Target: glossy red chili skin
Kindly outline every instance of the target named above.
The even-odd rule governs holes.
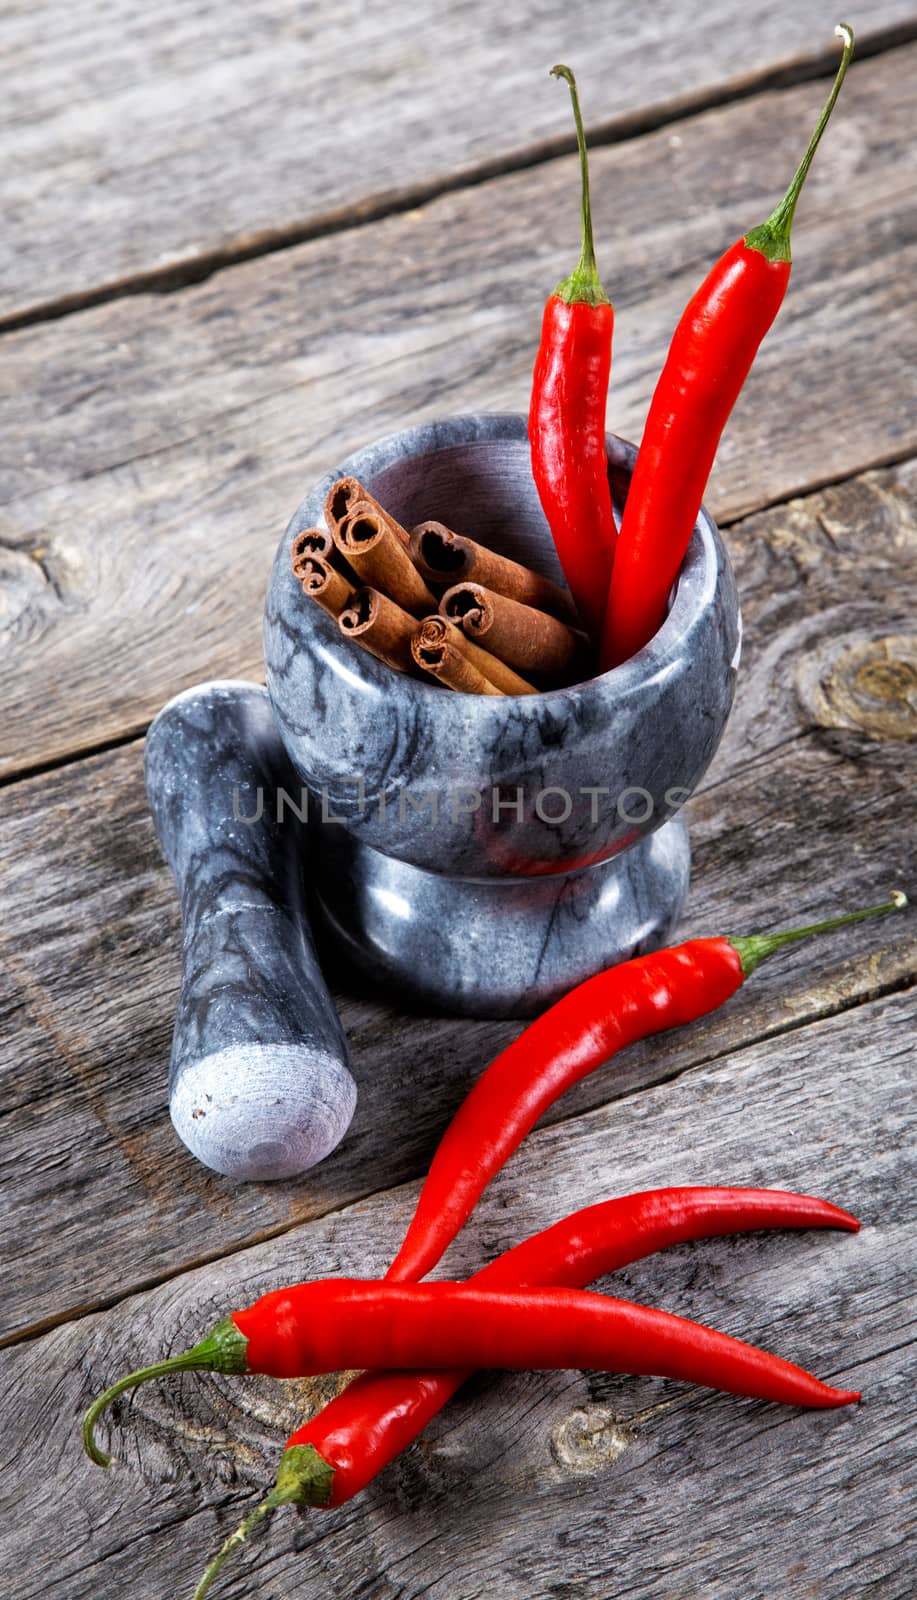
[[[614,316],[610,304],[568,303],[556,293],[546,301],[539,349],[535,364],[529,418],[529,431],[533,476],[564,574],[587,630],[597,643],[600,637],[617,535],[608,480],[605,434],[606,399],[610,372]]]
[[[393,1284],[375,1280],[330,1279],[295,1285],[266,1295],[231,1318],[247,1342],[247,1370],[281,1378],[308,1376],[345,1368],[413,1369],[433,1363],[441,1367],[497,1367],[518,1370],[590,1369],[669,1377],[748,1397],[821,1408],[851,1403],[859,1394],[831,1389],[802,1368],[705,1326],[656,1309],[578,1289],[489,1287],[468,1283]]]
[[[654,636],[664,619],[670,592],[680,569],[696,521],[722,431],[741,390],[761,342],[777,315],[790,277],[790,263],[768,261],[762,252],[738,240],[721,258],[689,302],[676,329],[651,405],[627,496],[616,552],[602,637],[599,666],[603,671],[634,655]]]
[[[389,1463],[404,1451],[422,1432],[470,1373],[468,1368],[442,1371],[369,1371],[359,1374],[315,1417],[292,1433],[284,1449],[310,1445],[333,1470],[330,1496],[326,1503],[330,1508],[347,1502],[368,1486]]]
[[[401,1248],[386,1276],[391,1281],[417,1281],[429,1272],[466,1221],[485,1187],[546,1109],[568,1089],[626,1045],[670,1027],[687,1023],[717,1008],[742,984],[744,974],[739,954],[727,938],[693,940],[615,966],[582,983],[547,1010],[490,1064],[460,1107],[441,1140]]]
[[[820,1199],[769,1190],[690,1187],[647,1191],[588,1207],[514,1247],[475,1275],[476,1283],[579,1287],[669,1246],[692,1239],[773,1227],[836,1227],[854,1231],[860,1226],[854,1217]],[[286,1449],[310,1445],[333,1470],[329,1506],[341,1505],[363,1490],[383,1468],[412,1443],[471,1373],[465,1368],[430,1372],[366,1372],[354,1379],[320,1413],[289,1436]]]

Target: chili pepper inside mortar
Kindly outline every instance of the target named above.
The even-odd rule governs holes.
[[[545,305],[540,345],[534,371],[529,420],[533,474],[558,555],[576,605],[595,643],[599,641],[617,534],[608,482],[605,436],[606,399],[611,363],[614,312],[598,276],[593,239],[587,151],[575,80],[570,68],[559,64],[550,70],[567,81],[573,102],[581,170],[582,243],[580,259],[572,274],[560,283]]]
[[[766,222],[737,241],[723,255],[689,303],[679,323],[652,400],[622,520],[611,581],[601,649],[601,669],[618,664],[637,652],[653,637],[665,615],[669,593],[682,564],[722,432],[763,339],[775,319],[788,285],[791,269],[790,235],[797,201],[817,147],[833,109],[853,51],[854,35],[845,23],[835,29],[845,45],[835,81],[804,156],[785,195]]]

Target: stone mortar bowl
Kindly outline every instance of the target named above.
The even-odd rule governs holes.
[[[337,476],[355,475],[406,528],[433,517],[563,582],[532,476],[525,417],[483,414],[414,427],[359,451],[314,487],[291,520],[275,558],[264,619],[267,684],[281,738],[303,785],[313,834],[315,895],[323,919],[356,966],[419,1003],[472,1015],[530,1015],[600,968],[658,945],[669,937],[687,892],[690,854],[686,827],[677,812],[699,782],[718,744],[731,707],[742,634],[733,574],[716,526],[701,511],[665,621],[643,651],[613,670],[572,686],[520,698],[459,695],[397,673],[342,636],[334,620],[304,596],[291,570],[291,543],[300,530],[321,521],[325,495]],[[609,435],[609,478],[619,519],[635,456],[634,447]]]

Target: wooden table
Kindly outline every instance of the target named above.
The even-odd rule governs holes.
[[[33,2],[4,8],[0,273],[0,769],[0,1005],[3,1014],[2,1589],[19,1600],[189,1596],[204,1561],[272,1479],[279,1445],[331,1385],[190,1377],[141,1390],[109,1423],[118,1470],[106,1476],[82,1459],[76,1422],[89,1397],[115,1374],[191,1342],[227,1308],[293,1276],[381,1271],[396,1248],[438,1135],[469,1085],[516,1025],[411,1016],[337,984],[361,1099],[341,1149],[302,1181],[238,1187],[203,1170],[174,1139],[164,1087],[180,960],[176,899],[147,817],[142,779],[143,730],[167,696],[207,676],[259,676],[261,600],[276,539],[306,487],[348,450],[402,425],[466,409],[525,409],[543,297],[576,256],[578,183],[568,99],[546,70],[559,57],[578,66],[591,139],[598,256],[618,311],[609,425],[636,439],[677,313],[719,251],[770,211],[803,147],[837,57],[823,5],[782,0],[753,13],[737,0],[646,6],[436,4],[263,1],[240,7]],[[913,922],[898,916],[804,947],[767,967],[718,1016],[625,1053],[561,1103],[494,1184],[442,1269],[459,1276],[568,1210],[618,1192],[676,1182],[761,1183],[827,1194],[863,1217],[861,1235],[764,1235],[685,1246],[619,1275],[616,1292],[714,1323],[866,1393],[859,1409],[804,1414],[648,1379],[574,1373],[479,1376],[362,1498],[335,1512],[280,1516],[225,1576],[217,1595],[395,1600],[828,1597],[911,1594],[904,1543],[910,1462],[904,1313]],[[684,933],[765,929],[876,900],[913,876],[917,648],[913,620],[917,478],[913,97],[917,26],[912,0],[861,0],[858,55],[799,210],[793,287],[728,428],[708,492],[738,572],[747,635],[738,698],[723,745],[690,811],[695,870]]]

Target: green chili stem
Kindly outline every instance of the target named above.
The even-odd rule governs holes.
[[[189,1350],[139,1369],[118,1380],[95,1399],[85,1414],[82,1425],[82,1441],[87,1454],[95,1464],[106,1468],[111,1465],[111,1457],[99,1449],[94,1437],[95,1427],[103,1411],[120,1395],[144,1382],[177,1372],[199,1370],[240,1373],[247,1371],[245,1352],[248,1341],[235,1326],[231,1318],[226,1318],[203,1340]]]
[[[765,223],[751,231],[744,239],[746,246],[760,251],[769,262],[791,262],[790,234],[797,203],[814,155],[831,115],[853,53],[854,35],[852,28],[846,23],[839,23],[835,29],[835,35],[843,40],[843,53],[831,90],[814,130],[805,153],[783,198]]]
[[[289,1447],[284,1451],[274,1488],[227,1539],[208,1566],[193,1596],[193,1600],[204,1600],[214,1579],[235,1548],[242,1544],[252,1530],[279,1507],[290,1504],[311,1505],[326,1505],[330,1503],[335,1469],[310,1445]]]
[[[193,1600],[204,1600],[215,1578],[234,1550],[243,1543],[256,1526],[279,1506],[290,1502],[288,1497],[275,1488],[242,1522],[226,1540],[207,1567],[194,1593]]]
[[[569,86],[576,125],[581,175],[581,206],[582,240],[579,262],[571,275],[559,284],[554,293],[568,304],[583,302],[593,305],[608,304],[608,298],[599,278],[595,255],[589,181],[588,158],[585,135],[574,74],[568,66],[558,64],[550,68],[552,75],[564,79]]]
[[[868,918],[904,908],[908,903],[906,895],[901,890],[894,890],[887,901],[875,906],[848,913],[806,927],[769,934],[744,937],[729,937],[728,941],[739,953],[744,973],[746,977],[767,957],[782,947]]]

